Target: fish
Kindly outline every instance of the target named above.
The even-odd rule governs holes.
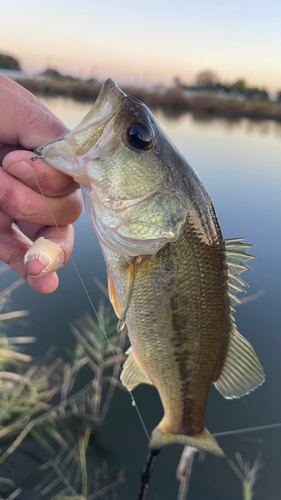
[[[126,324],[131,345],[121,375],[121,381],[130,392],[140,384],[154,385],[158,392],[164,409],[163,418],[152,432],[149,446],[151,450],[159,450],[165,445],[181,443],[224,457],[223,451],[216,440],[205,427],[204,420],[209,394],[213,384],[224,398],[238,398],[249,393],[264,382],[264,371],[252,346],[238,331],[233,314],[239,299],[235,296],[247,286],[239,275],[250,268],[245,263],[253,257],[246,252],[252,245],[245,242],[245,238],[223,239],[213,204],[200,178],[168,138],[147,106],[134,97],[124,93],[112,79],[108,79],[103,85],[95,104],[79,125],[62,138],[42,146],[37,151],[49,165],[71,176],[80,184],[89,219],[98,238],[107,265],[109,297],[119,321],[118,330],[122,330]]]

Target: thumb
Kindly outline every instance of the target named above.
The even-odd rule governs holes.
[[[10,89],[0,86],[0,104],[1,114],[5,119],[1,120],[3,125],[0,124],[0,138],[4,137],[5,144],[16,145],[20,145],[24,148],[29,150],[39,146],[46,142],[50,141],[64,135],[67,131],[65,126],[46,111],[35,104],[30,102]]]

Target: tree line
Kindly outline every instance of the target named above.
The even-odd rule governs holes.
[[[220,82],[216,74],[212,71],[206,71],[199,72],[193,85],[184,84],[181,79],[177,77],[174,80],[175,87],[185,91],[190,91],[213,92],[219,94],[223,94],[230,97],[239,97],[246,100],[250,100],[257,99],[263,101],[269,100],[269,94],[265,89],[261,89],[257,87],[248,87],[245,80],[241,78],[231,84]],[[6,54],[0,53],[0,69],[15,70],[20,71],[21,67],[20,63],[15,57]],[[47,77],[60,80],[76,81],[80,81],[80,79],[69,76],[64,77],[56,70],[50,68],[40,75]],[[276,100],[281,103],[281,90],[277,93]],[[96,79],[90,79],[88,83],[96,83]]]

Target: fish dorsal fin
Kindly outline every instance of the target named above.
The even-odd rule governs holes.
[[[235,312],[235,306],[241,302],[234,294],[246,291],[242,288],[248,286],[240,277],[241,272],[252,269],[248,266],[244,264],[251,259],[257,258],[246,253],[247,250],[253,246],[253,245],[242,242],[246,239],[244,238],[236,238],[232,239],[228,239],[224,240],[225,244],[227,267],[228,265],[228,289],[231,308]]]
[[[151,381],[142,368],[133,352],[132,347],[127,350],[128,357],[124,364],[122,372],[120,377],[123,384],[130,392],[138,385],[143,383],[153,385]]]
[[[264,371],[252,346],[244,337],[237,332],[235,324],[233,324],[227,353],[224,366],[218,379],[214,384],[223,397],[228,398],[226,399],[238,398],[249,393],[264,382]]]

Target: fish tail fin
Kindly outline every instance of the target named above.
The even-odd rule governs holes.
[[[180,444],[187,445],[209,452],[222,457],[226,457],[224,453],[213,436],[212,436],[205,427],[201,433],[194,436],[189,436],[185,435],[168,433],[163,430],[160,423],[153,431],[149,445],[149,448],[152,450],[159,449],[166,445],[178,443]]]

